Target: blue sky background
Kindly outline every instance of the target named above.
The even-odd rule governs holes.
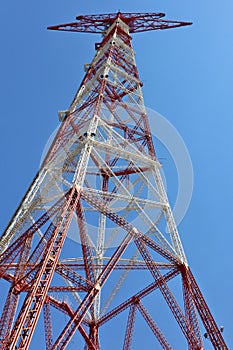
[[[133,42],[140,76],[144,84],[143,91],[146,105],[162,114],[174,125],[182,136],[190,153],[193,164],[195,180],[192,201],[187,214],[179,227],[180,233],[191,268],[218,324],[225,326],[224,335],[230,350],[233,346],[233,281],[232,276],[233,268],[232,257],[233,229],[232,225],[233,207],[232,165],[233,137],[233,37],[232,21],[233,5],[232,0],[192,1],[187,0],[171,1],[132,0],[124,1],[67,0],[33,1],[26,0],[19,2],[10,0],[1,4],[1,55],[0,76],[1,116],[0,120],[1,134],[0,140],[1,168],[0,229],[4,229],[38,169],[43,149],[50,135],[58,124],[57,111],[68,107],[84,74],[83,64],[91,61],[94,54],[94,42],[100,41],[99,35],[50,32],[45,29],[49,25],[74,21],[76,15],[83,14],[114,12],[118,10],[129,12],[165,12],[168,19],[192,21],[194,26],[166,31],[144,33],[134,35]],[[168,191],[172,201],[175,196],[174,181],[168,178]],[[164,160],[165,171],[170,165]],[[205,340],[206,349],[211,348]]]

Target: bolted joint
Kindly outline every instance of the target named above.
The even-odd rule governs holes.
[[[140,303],[140,298],[135,296],[133,296],[132,300],[134,305],[135,303],[136,305]]]

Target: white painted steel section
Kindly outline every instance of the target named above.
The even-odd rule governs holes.
[[[10,223],[0,239],[0,251],[3,252],[9,245],[11,241],[14,237],[16,232],[15,232],[17,228],[23,220],[23,219],[26,214],[26,208],[30,205],[39,189],[42,182],[47,173],[47,169],[43,168],[38,174],[31,185],[27,193],[10,222]]]

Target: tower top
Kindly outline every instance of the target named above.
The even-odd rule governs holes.
[[[101,33],[107,29],[119,18],[129,26],[129,32],[134,33],[155,30],[159,30],[173,28],[190,25],[193,23],[191,22],[184,22],[169,20],[164,20],[165,14],[163,13],[123,13],[119,11],[118,13],[105,14],[83,15],[77,16],[75,22],[57,25],[48,27],[49,30],[55,30],[75,32]]]

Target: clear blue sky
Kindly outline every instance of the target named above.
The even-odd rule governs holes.
[[[46,26],[73,21],[76,15],[83,14],[114,12],[118,10],[129,12],[165,12],[169,19],[185,20],[194,22],[193,27],[134,35],[133,42],[140,76],[145,85],[143,89],[146,105],[158,111],[171,121],[183,137],[190,153],[193,164],[195,180],[192,201],[187,214],[179,227],[180,233],[191,268],[212,311],[219,325],[225,325],[224,335],[230,349],[233,348],[233,282],[232,275],[233,269],[232,256],[233,234],[232,222],[233,208],[232,164],[233,138],[233,37],[232,21],[233,5],[232,0],[192,1],[187,0],[171,1],[134,0],[122,1],[68,0],[32,1],[9,1],[1,3],[1,63],[0,67],[1,85],[1,136],[0,140],[1,162],[1,179],[0,224],[1,232],[6,225],[37,171],[44,146],[51,133],[58,124],[57,111],[68,107],[84,74],[83,64],[91,61],[94,54],[94,42],[101,40],[98,36],[86,34],[75,34],[47,32]],[[206,349],[210,348],[207,340]]]

